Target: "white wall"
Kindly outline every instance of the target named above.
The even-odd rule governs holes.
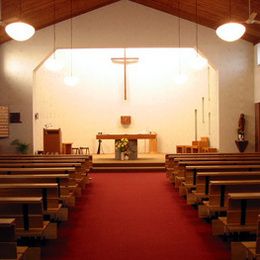
[[[218,86],[214,85],[217,74],[213,69],[208,70],[207,65],[201,70],[194,70],[192,62],[196,56],[195,49],[160,48],[127,49],[127,57],[139,57],[138,63],[127,65],[127,100],[123,100],[123,66],[111,62],[111,57],[123,57],[124,49],[74,49],[73,54],[73,73],[81,79],[76,87],[69,87],[64,84],[63,79],[70,67],[70,50],[60,50],[56,52],[56,59],[67,65],[59,72],[50,72],[43,66],[36,72],[35,79],[34,94],[35,102],[34,113],[38,113],[39,119],[35,120],[35,150],[43,150],[42,132],[45,125],[50,125],[54,128],[62,128],[62,138],[64,142],[72,142],[75,147],[88,145],[93,153],[97,150],[97,141],[95,137],[98,132],[109,133],[146,133],[151,131],[158,133],[158,151],[167,153],[173,151],[177,144],[190,144],[195,137],[194,109],[198,109],[198,137],[210,135],[211,145],[218,147],[218,100],[217,96]],[[179,55],[181,56],[182,70],[188,77],[184,85],[176,85],[175,80],[179,72]],[[128,127],[120,125],[120,115],[132,115],[132,124]],[[113,152],[114,146],[113,141],[103,141],[104,152]],[[139,140],[138,147],[140,152],[148,151],[148,141]],[[209,111],[212,115],[211,122],[212,135],[209,132],[209,124],[208,115]],[[202,97],[204,97],[204,120],[202,120]],[[210,73],[211,77],[211,84],[207,81]]]
[[[116,3],[80,16],[74,19],[73,46],[79,48],[151,47],[178,47],[177,26],[177,21],[176,17],[137,4],[123,0]],[[254,118],[253,47],[251,43],[241,40],[234,43],[226,43],[217,38],[214,30],[199,26],[199,49],[219,72],[219,143],[221,151],[237,151],[234,142],[236,138],[237,121],[240,113],[245,113],[247,121],[247,137],[249,141],[248,151],[253,149],[254,137]],[[17,138],[29,143],[33,143],[32,130],[32,122],[33,118],[32,107],[32,100],[33,70],[52,51],[52,28],[50,27],[37,32],[35,36],[27,42],[21,43],[10,41],[0,46],[1,67],[0,76],[1,80],[0,101],[1,105],[9,105],[10,111],[22,113],[23,124],[11,126],[11,135],[9,140],[1,140],[0,144],[5,151],[8,149],[10,140]],[[195,47],[195,25],[187,21],[182,21],[181,32],[182,37],[181,42],[184,47]],[[57,27],[57,46],[62,48],[69,46],[69,21],[60,23]]]

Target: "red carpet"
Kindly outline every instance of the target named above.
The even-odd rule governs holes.
[[[61,224],[59,228],[59,238],[54,241],[48,241],[42,251],[44,260],[74,259],[103,260],[162,260],[179,259],[220,260],[230,259],[230,252],[228,244],[211,235],[211,225],[200,220],[197,216],[197,211],[186,204],[185,200],[180,198],[172,186],[167,180],[164,173],[125,173],[105,174],[92,174],[93,180],[69,216],[69,221]]]

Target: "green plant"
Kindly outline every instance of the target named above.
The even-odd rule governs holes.
[[[16,150],[18,153],[25,154],[27,153],[29,148],[29,144],[23,143],[18,140],[18,139],[16,139],[12,141],[11,144],[12,145],[16,146]]]
[[[121,150],[119,151],[123,152],[127,151],[128,147],[128,144],[129,142],[127,138],[123,138],[119,140],[117,140],[115,145],[116,149]]]

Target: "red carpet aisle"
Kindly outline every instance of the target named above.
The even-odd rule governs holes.
[[[68,222],[62,224],[59,230],[59,237],[57,241],[48,242],[43,251],[43,260],[50,260],[70,259],[107,260],[166,260],[179,259],[220,260],[231,259],[227,244],[211,235],[211,226],[198,218],[196,210],[186,204],[185,200],[181,199],[167,180],[164,173],[126,173],[104,174],[92,174],[92,183],[86,191],[75,209],[71,212]]]

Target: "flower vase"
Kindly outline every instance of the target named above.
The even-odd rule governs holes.
[[[121,160],[124,160],[125,158],[125,153],[123,152],[121,152],[120,157],[121,155]]]

